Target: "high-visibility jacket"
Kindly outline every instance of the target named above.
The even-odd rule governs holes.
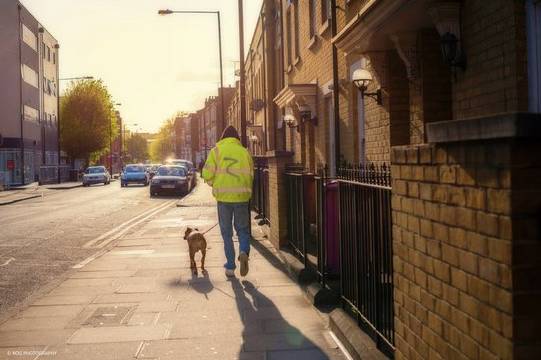
[[[213,189],[213,194],[217,201],[221,202],[234,203],[248,202],[251,197],[254,172],[253,160],[247,149],[243,147],[239,140],[235,138],[228,137],[218,142],[215,147],[211,150],[202,172],[202,177]]]

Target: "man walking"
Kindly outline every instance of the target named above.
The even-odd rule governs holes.
[[[235,251],[232,238],[234,225],[239,241],[239,248],[240,274],[245,277],[248,272],[248,259],[250,248],[250,217],[249,202],[252,193],[253,173],[253,160],[247,149],[242,146],[237,130],[232,126],[228,126],[223,133],[221,139],[211,151],[206,162],[202,172],[202,177],[213,189],[213,195],[218,203],[218,212],[219,224],[224,244],[224,248],[227,261],[224,267],[227,276],[232,277],[236,268],[235,259]]]

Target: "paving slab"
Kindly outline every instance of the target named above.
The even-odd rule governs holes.
[[[142,326],[127,326],[109,327],[105,329],[100,327],[96,328],[83,328],[79,329],[72,335],[66,343],[71,344],[108,343],[109,343],[164,339],[169,335],[170,328],[161,324],[156,325]]]
[[[47,346],[31,346],[29,347],[14,347],[0,348],[0,360],[35,360],[39,353],[46,351]]]
[[[4,323],[0,327],[0,331],[14,331],[37,330],[59,330],[63,329],[68,325],[72,318],[73,317],[65,316],[63,317],[43,317],[33,318],[29,317],[25,318],[17,318],[11,319]]]
[[[141,345],[141,341],[136,341],[134,342],[104,343],[90,344],[77,344],[49,347],[48,351],[55,355],[45,356],[40,356],[35,360],[74,360],[78,359],[91,360],[108,360],[133,359]]]
[[[27,346],[46,345],[55,345],[64,342],[72,335],[75,330],[49,330],[45,331],[37,330],[14,331],[10,330],[8,331],[0,331],[0,348],[7,347]]]
[[[64,316],[69,317],[75,317],[85,308],[81,305],[56,305],[54,306],[31,306],[26,309],[21,313],[16,316],[19,317],[26,318],[41,317],[60,317]]]
[[[86,304],[91,303],[97,295],[91,294],[88,295],[75,295],[53,296],[49,295],[42,298],[36,301],[33,305],[37,306],[54,305],[67,305]]]

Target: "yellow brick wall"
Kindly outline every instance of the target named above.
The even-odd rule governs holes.
[[[397,359],[512,359],[513,349],[512,253],[510,143],[501,142],[490,144],[459,144],[436,146],[424,145],[393,148],[393,199],[393,238],[395,295],[395,318]]]
[[[329,145],[329,120],[325,111],[324,97],[329,94],[328,84],[333,80],[332,67],[331,25],[321,23],[321,2],[316,0],[317,21],[315,43],[311,44],[309,29],[309,16],[308,1],[298,1],[299,11],[299,60],[287,71],[288,65],[286,60],[286,79],[289,84],[318,83],[317,106],[317,114],[318,122],[317,126],[307,125],[302,134],[298,134],[296,144],[300,146],[302,140],[305,146],[301,149],[295,149],[295,161],[304,162],[307,169],[314,170],[317,165],[328,163]],[[348,91],[345,87],[340,90],[341,101],[341,135],[340,139],[342,151],[346,157],[351,158],[353,154],[352,125],[350,121],[347,104]],[[339,79],[347,78],[346,61],[339,61]],[[343,26],[345,19],[343,12],[337,11],[338,30]],[[287,2],[283,1],[284,27],[288,25],[284,18],[287,11]],[[337,0],[337,5],[345,7],[345,0]],[[345,57],[339,53],[338,58]],[[290,138],[288,134],[288,142],[290,145]],[[283,42],[287,42],[286,35]],[[301,154],[296,153],[301,150]],[[295,59],[294,49],[293,58]]]
[[[489,114],[518,111],[527,111],[527,81],[526,58],[524,54],[526,47],[525,5],[523,1],[495,0],[490,1],[480,0],[469,0],[464,2],[463,14],[463,28],[464,48],[467,60],[467,68],[465,72],[458,71],[453,91],[453,104],[454,118],[459,119],[482,116]]]

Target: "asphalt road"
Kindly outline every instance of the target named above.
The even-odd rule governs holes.
[[[99,253],[115,242],[117,236],[136,229],[162,208],[173,206],[178,199],[170,197],[149,198],[149,187],[132,186],[122,189],[119,182],[114,182],[107,186],[97,185],[87,188],[54,191],[44,197],[0,207],[0,322],[22,307],[47,284],[59,279],[80,262]]]

